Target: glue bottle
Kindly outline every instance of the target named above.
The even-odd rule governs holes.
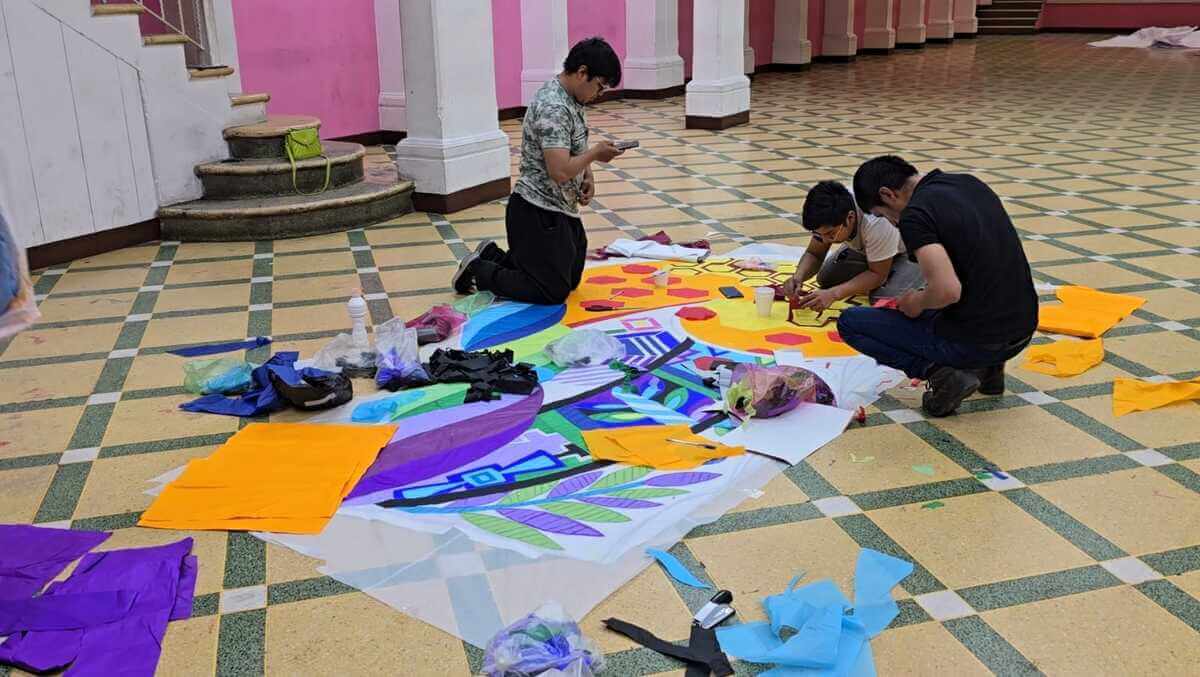
[[[352,290],[351,297],[346,305],[352,324],[351,336],[355,347],[365,352],[370,351],[370,340],[366,328],[368,307],[362,296],[361,288]]]

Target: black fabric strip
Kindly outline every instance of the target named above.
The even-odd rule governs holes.
[[[376,503],[379,507],[390,508],[398,508],[437,505],[453,501],[511,491],[526,487],[567,478],[581,473],[606,467],[615,462],[606,460],[598,460],[558,472],[507,484],[479,488],[466,491],[434,495],[420,498],[408,499],[391,499]],[[576,451],[583,453],[581,449],[570,445]]]
[[[643,628],[615,618],[603,620],[606,627],[649,649],[685,662],[689,665],[687,674],[704,677],[711,673],[717,677],[725,677],[735,674],[727,658],[719,649],[713,630],[705,630],[694,624],[692,632],[692,643],[688,646],[680,646],[661,639]],[[698,670],[693,672],[693,665]]]

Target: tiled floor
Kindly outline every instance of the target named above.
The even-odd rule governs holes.
[[[755,79],[751,125],[719,133],[682,130],[682,101],[605,103],[589,119],[600,136],[640,139],[643,147],[602,172],[595,208],[583,216],[594,243],[662,228],[680,239],[710,236],[719,252],[753,240],[804,244],[798,215],[806,187],[821,177],[849,178],[859,162],[876,153],[898,152],[924,170],[971,171],[1004,195],[1041,282],[1082,284],[1145,296],[1149,303],[1108,335],[1106,363],[1076,378],[1058,379],[1012,368],[1006,397],[971,400],[954,419],[927,421],[911,408],[920,392],[902,387],[880,401],[868,419],[727,516],[692,533],[678,551],[706,567],[708,577],[735,593],[741,618],[759,618],[758,597],[780,590],[799,568],[848,586],[859,545],[912,558],[917,571],[902,584],[901,616],[873,645],[880,674],[1186,674],[1200,662],[1200,405],[1189,404],[1113,419],[1109,393],[1113,376],[1192,378],[1200,367],[1200,58],[1164,51],[1087,49],[1085,35],[981,39]],[[300,240],[238,244],[153,243],[41,271],[36,283],[45,320],[0,349],[0,520],[118,530],[104,548],[168,541],[178,534],[130,528],[148,502],[145,481],[211,450],[238,428],[237,420],[180,412],[182,359],[164,353],[168,346],[265,334],[308,355],[345,325],[344,299],[351,286],[365,289],[375,322],[452,299],[447,283],[455,260],[482,238],[503,236],[503,206],[495,203],[447,217],[415,214],[372,228]],[[480,652],[317,574],[314,562],[244,534],[198,533],[200,575],[195,618],[169,627],[162,663],[163,674],[364,674],[459,675],[479,666]],[[601,630],[598,619],[614,614],[679,640],[687,636],[688,610],[702,600],[651,567],[584,620],[585,630],[609,652],[610,675],[681,673],[679,666]],[[977,471],[999,467],[1004,479]]]

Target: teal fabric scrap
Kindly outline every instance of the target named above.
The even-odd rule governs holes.
[[[659,549],[647,548],[646,553],[656,559],[671,577],[682,584],[699,588],[712,589],[711,585],[705,583],[696,577],[686,566],[670,553]]]
[[[717,635],[722,651],[741,660],[776,666],[761,674],[772,677],[874,677],[876,673],[868,640],[881,632],[898,614],[898,607],[891,596],[891,589],[913,571],[912,563],[873,550],[862,549],[856,565],[854,607],[832,581],[823,580],[797,588],[795,578],[783,593],[764,598],[763,604],[769,620],[717,629]]]
[[[860,553],[856,564],[855,585],[855,600],[854,615],[864,626],[869,637],[874,637],[889,625],[899,612],[897,604],[891,596],[891,590],[914,570],[913,563],[869,549],[863,549]]]

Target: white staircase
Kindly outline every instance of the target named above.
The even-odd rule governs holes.
[[[0,7],[0,98],[0,148],[0,197],[13,217],[23,245],[32,246],[110,229],[152,219],[159,207],[201,197],[202,187],[193,166],[227,157],[223,128],[265,121],[267,95],[242,94],[234,62],[228,68],[188,70],[182,41],[168,36],[143,37],[139,27],[139,3],[93,5],[87,0],[1,0]],[[212,45],[217,58],[237,55],[230,0],[210,0],[209,12],[226,20],[228,32]]]

